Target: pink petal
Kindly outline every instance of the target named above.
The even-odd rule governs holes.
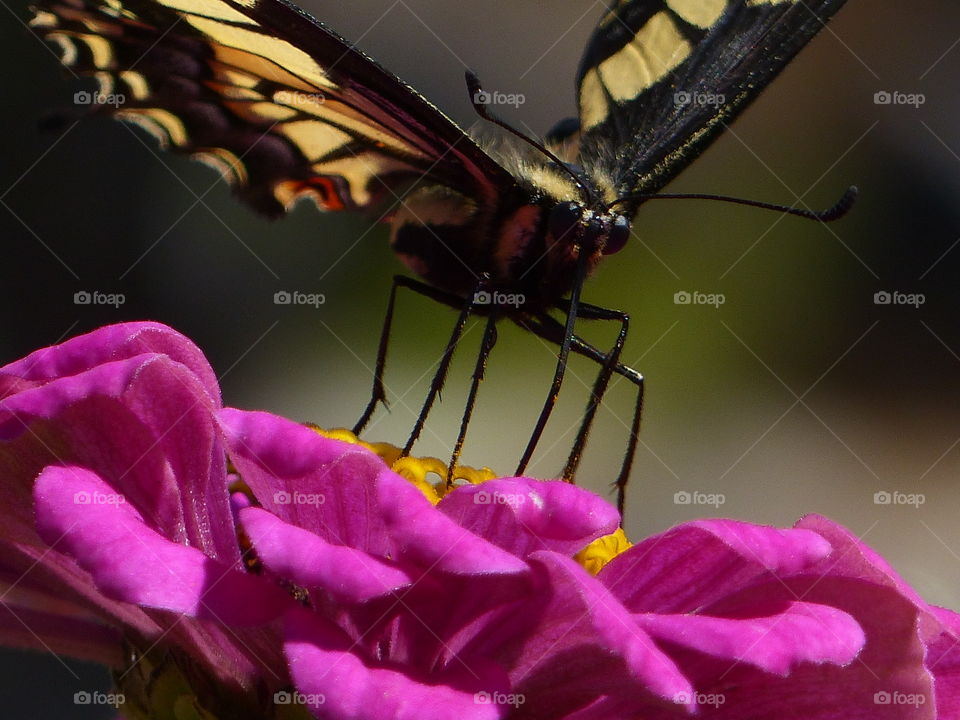
[[[693,688],[674,661],[659,649],[644,629],[637,625],[632,616],[606,588],[572,559],[556,553],[545,551],[531,554],[531,560],[546,571],[550,589],[543,598],[543,626],[524,648],[524,656],[518,659],[513,673],[514,685],[540,703],[550,703],[566,696],[587,699],[605,694],[632,697],[637,706],[673,701],[675,697],[691,693]],[[537,669],[541,663],[554,663],[564,657],[567,667],[557,666],[545,673]],[[541,682],[551,683],[554,687],[538,687]],[[557,649],[558,642],[564,645],[564,653]]]
[[[727,520],[703,520],[684,524],[639,543],[617,557],[603,568],[598,577],[633,613],[651,612],[668,613],[690,612],[742,589],[753,582],[765,581],[781,573],[797,572],[818,562],[831,553],[830,543],[815,532],[796,529],[780,529]]]
[[[37,479],[34,493],[39,534],[51,547],[73,557],[92,577],[99,590],[113,599],[237,625],[253,625],[269,622],[292,604],[289,598],[266,581],[208,558],[201,551],[169,541],[144,524],[139,514],[108,484],[92,472],[79,467],[49,467]]]
[[[0,400],[0,435],[8,441],[0,445],[0,463],[12,465],[7,481],[0,486],[0,498],[15,519],[2,530],[6,538],[34,542],[29,502],[33,479],[48,463],[61,462],[94,467],[139,508],[148,522],[170,538],[184,541],[228,562],[239,558],[226,493],[224,452],[214,419],[215,406],[197,376],[186,366],[159,355],[142,355],[105,363],[71,376],[52,379],[42,385],[30,386]]]
[[[296,687],[310,702],[310,707],[318,717],[347,720],[494,720],[504,717],[511,707],[483,701],[500,695],[507,696],[505,674],[488,664],[476,664],[468,667],[456,666],[430,677],[421,676],[410,669],[379,667],[362,659],[353,643],[335,627],[312,614],[297,611],[287,615],[287,637],[285,651]]]
[[[619,515],[614,507],[598,495],[563,481],[542,481],[525,478],[491,480],[478,485],[467,485],[457,488],[440,502],[438,508],[463,527],[521,558],[537,550],[550,550],[566,555],[574,555],[595,539],[613,532],[618,527]]]
[[[426,569],[457,574],[526,574],[530,569],[522,560],[461,527],[434,507],[415,486],[391,471],[385,469],[378,474],[377,489],[381,512],[392,540],[394,556]]]
[[[375,494],[375,481],[378,474],[387,468],[377,456],[361,447],[323,437],[307,427],[267,413],[224,409],[219,416],[231,459],[261,505],[286,522],[309,531],[333,544],[349,546],[383,558],[390,549]],[[303,497],[306,502],[293,502]]]
[[[786,676],[798,662],[827,662],[846,666],[858,655],[866,640],[862,629],[850,615],[834,608],[811,603],[793,602],[782,612],[772,616],[749,618],[723,618],[698,615],[669,615],[647,614],[634,616],[638,625],[646,630],[656,639],[669,642],[717,657],[753,665],[767,672]]]
[[[259,559],[274,573],[298,585],[309,588],[319,588],[331,594],[337,601],[355,604],[393,593],[412,584],[412,579],[400,569],[386,562],[353,548],[331,544],[306,530],[287,524],[267,511],[257,508],[246,508],[240,514],[242,525],[250,539]]]
[[[134,322],[107,326],[57,345],[41,349],[0,369],[0,397],[5,397],[31,387],[64,377],[74,376],[103,364],[119,361],[146,354],[167,356],[173,361],[184,366],[201,381],[210,400],[220,406],[220,390],[215,374],[203,354],[192,341],[168,327],[158,323],[146,322]]]

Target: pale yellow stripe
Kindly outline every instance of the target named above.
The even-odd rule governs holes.
[[[248,68],[254,73],[302,89],[309,90],[309,82],[318,87],[336,87],[328,78],[322,69],[307,53],[281,38],[274,37],[250,30],[227,25],[217,21],[199,17],[187,16],[185,20],[220,45],[260,56],[261,60],[268,58],[273,62],[268,63],[264,60],[264,65],[273,65],[277,69],[266,74],[257,67]],[[302,80],[279,79],[280,76],[298,77]],[[217,51],[217,57],[222,60],[221,55]]]
[[[116,87],[116,83],[114,75],[108,72],[97,72],[92,75],[98,83],[98,90],[101,95],[106,96],[114,95]]]
[[[255,103],[233,101],[225,98],[224,105],[241,118],[256,125],[269,125],[273,123],[285,121],[296,117],[297,113],[293,110],[267,101]]]
[[[86,44],[90,51],[94,66],[99,69],[110,69],[113,65],[114,56],[110,42],[102,37],[95,35],[79,33],[66,33],[75,37],[79,40]]]
[[[57,16],[51,12],[39,10],[28,23],[30,27],[57,27],[59,23]]]
[[[250,18],[226,4],[217,0],[158,0],[159,4],[186,13],[203,15],[221,20],[256,26]]]
[[[591,69],[585,75],[580,86],[580,108],[581,130],[585,131],[603,122],[609,114],[609,106],[598,75],[596,69]]]
[[[372,198],[367,189],[368,184],[374,176],[383,176],[391,172],[402,170],[411,170],[410,166],[403,162],[386,156],[378,156],[361,155],[313,165],[313,169],[320,175],[340,175],[348,182],[350,194],[356,204],[362,206],[369,204]]]
[[[703,29],[709,28],[717,21],[727,5],[727,0],[667,0],[667,5],[682,18],[688,22]]]
[[[75,41],[65,33],[61,32],[53,32],[46,35],[46,39],[50,40],[60,47],[61,51],[61,61],[65,66],[70,67],[74,66],[78,58],[78,52],[76,46]]]
[[[280,127],[280,132],[293,142],[309,161],[314,161],[351,141],[351,136],[329,125],[312,120],[283,123]]]
[[[168,111],[158,108],[151,109],[121,110],[116,113],[119,117],[143,127],[164,142],[168,141],[178,146],[187,145],[188,138],[185,126],[180,119]]]
[[[220,81],[241,87],[252,88],[256,86],[262,79],[256,76],[229,68],[216,61],[211,61],[209,64],[215,73],[215,77]]]
[[[248,181],[248,175],[245,167],[240,159],[233,153],[223,148],[208,148],[191,156],[216,170],[229,184],[241,184],[245,185]]]
[[[297,110],[337,124],[346,128],[357,136],[382,147],[386,147],[400,153],[419,157],[425,157],[424,153],[393,134],[382,129],[379,125],[372,123],[370,119],[360,114],[342,102],[330,96],[321,98],[301,95],[293,95],[287,99],[296,99],[301,101],[290,106]]]
[[[248,87],[241,87],[231,84],[209,81],[204,84],[227,99],[236,100],[267,101],[263,94]]]
[[[126,85],[129,89],[135,100],[142,100],[148,97],[150,93],[149,86],[144,76],[138,72],[127,70],[119,73],[119,77]]]
[[[637,34],[634,40],[617,53],[600,64],[597,69],[600,77],[612,97],[619,102],[629,101],[662,78],[689,56],[692,48],[690,44],[681,34],[667,13],[662,12],[653,16]]]

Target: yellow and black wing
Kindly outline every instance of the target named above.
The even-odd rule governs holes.
[[[578,98],[580,122],[579,163],[606,177],[619,197],[656,192],[700,154],[722,128],[747,106],[846,1],[841,0],[621,0],[604,15],[588,44],[578,73]],[[624,208],[635,210],[638,201],[624,203]]]
[[[420,95],[313,18],[284,0],[42,0],[35,9],[34,31],[60,47],[62,62],[76,73],[96,77],[100,90],[74,96],[102,111],[142,125],[176,151],[192,154],[220,168],[233,183],[239,196],[264,213],[276,216],[304,195],[326,210],[368,208],[392,187],[422,180],[446,186],[480,202],[489,201],[514,179],[482,150],[454,123]]]

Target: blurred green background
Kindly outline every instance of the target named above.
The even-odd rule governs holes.
[[[829,227],[754,209],[691,201],[651,203],[640,210],[630,246],[604,264],[584,291],[586,301],[629,311],[634,319],[624,358],[648,378],[644,426],[628,499],[626,529],[635,539],[697,516],[727,516],[786,526],[810,511],[828,515],[864,537],[931,601],[960,609],[960,482],[960,330],[957,320],[960,303],[960,121],[960,6],[948,1],[852,2],[713,148],[669,187],[673,191],[722,193],[774,202],[829,207],[850,183],[863,193],[851,216]],[[266,222],[239,205],[213,172],[183,158],[158,153],[152,141],[113,122],[91,119],[62,132],[42,134],[36,123],[48,110],[69,107],[77,85],[66,82],[53,54],[24,29],[25,7],[14,4],[2,26],[5,122],[2,144],[0,361],[10,361],[34,349],[111,322],[148,318],[168,323],[196,340],[222,378],[225,402],[334,426],[351,426],[366,402],[390,277],[403,269],[387,247],[386,229],[362,217],[324,215],[304,205],[280,222]],[[525,104],[502,112],[513,124],[539,134],[574,111],[573,79],[580,51],[601,10],[599,4],[580,1],[443,3],[434,0],[304,4],[466,126],[476,123],[462,79],[465,66],[479,73],[488,89],[525,95]],[[553,349],[503,323],[463,458],[509,474],[533,424],[553,373]],[[393,411],[378,413],[367,437],[403,443],[453,321],[453,311],[404,295],[386,376]],[[606,494],[625,445],[634,393],[626,383],[614,383],[593,433],[578,481]],[[560,471],[596,368],[576,360],[531,474],[548,478]],[[470,331],[417,453],[445,456],[454,441],[480,332]],[[30,656],[9,669],[0,685],[18,690],[38,674],[67,675],[57,661]],[[274,306],[276,290],[324,293],[327,302],[318,309]],[[126,303],[118,309],[73,304],[79,290],[125,293]],[[721,308],[674,304],[677,291],[724,294]],[[94,716],[56,695],[46,715],[34,705],[29,717]],[[874,304],[877,291],[923,294],[921,307]],[[875,492],[923,493],[923,505],[877,505]],[[923,105],[877,105],[876,92],[922,93]],[[722,494],[722,505],[678,504],[677,492]],[[611,343],[614,327],[583,329],[596,342]]]

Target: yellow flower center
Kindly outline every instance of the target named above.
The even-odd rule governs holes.
[[[327,430],[310,423],[305,424],[323,437],[359,445],[375,453],[395,472],[415,485],[434,506],[451,490],[464,483],[477,484],[497,478],[496,474],[488,467],[478,469],[459,465],[453,469],[451,482],[447,480],[448,464],[437,458],[427,457],[402,456],[402,449],[388,443],[369,443],[359,439],[352,431],[341,428]],[[574,557],[588,572],[595,575],[612,559],[632,546],[622,529],[618,528],[615,532],[592,542]]]
[[[395,472],[414,484],[432,504],[436,505],[450,490],[463,483],[477,484],[497,478],[495,472],[486,467],[478,469],[460,465],[453,468],[452,477],[447,481],[448,467],[446,463],[437,458],[429,457],[402,456],[402,449],[388,443],[368,443],[358,438],[352,431],[341,428],[326,430],[310,423],[306,425],[324,437],[359,445],[375,453]]]
[[[627,538],[622,528],[618,528],[614,533],[598,538],[573,557],[592,575],[598,574],[603,567],[621,553],[632,547],[632,543]]]

